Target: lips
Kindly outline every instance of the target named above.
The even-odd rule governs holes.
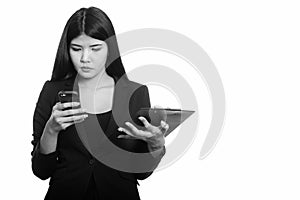
[[[84,71],[89,71],[93,68],[85,67],[81,67],[81,70]]]

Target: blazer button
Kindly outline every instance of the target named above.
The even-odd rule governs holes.
[[[90,159],[89,162],[90,165],[93,165],[95,161],[94,159]]]

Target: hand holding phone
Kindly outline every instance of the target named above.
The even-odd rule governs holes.
[[[78,93],[75,91],[60,91],[58,94],[59,103],[58,101],[52,108],[52,113],[46,124],[45,130],[46,129],[48,129],[50,133],[54,135],[59,133],[61,130],[65,130],[65,129],[73,124],[83,122],[88,116],[85,111],[85,110],[81,108]]]

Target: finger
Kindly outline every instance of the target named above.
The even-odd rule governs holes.
[[[53,109],[53,111],[58,109],[61,105],[60,104],[62,103],[58,102],[53,106],[52,111]]]
[[[62,112],[63,116],[73,115],[77,114],[81,114],[86,112],[86,109],[82,108],[77,108],[79,109],[71,109],[63,111]]]
[[[80,105],[80,102],[67,102],[65,103],[61,103],[61,109],[72,107],[75,107]]]
[[[132,133],[135,135],[137,135],[139,131],[134,125],[129,122],[125,122],[125,126],[126,125],[130,128]]]
[[[147,131],[154,132],[157,127],[154,126],[147,121],[147,119],[141,116],[139,118],[143,123]]]
[[[162,127],[160,129],[165,132],[169,129],[169,125],[164,121],[162,119],[161,123],[160,127]]]
[[[153,126],[147,121],[147,119],[141,116],[138,118],[141,122],[142,120],[143,125],[144,123],[145,128],[149,128],[149,126]]]
[[[72,123],[76,124],[74,123],[80,123],[84,121],[86,119],[84,118],[77,120]]]
[[[66,117],[61,117],[60,120],[62,123],[72,122],[75,121],[87,118],[89,116],[86,114],[82,115],[77,115]]]
[[[161,120],[160,125],[161,128],[164,128],[168,125],[165,121]]]
[[[84,121],[86,117],[76,120],[72,121],[73,122],[63,123],[61,126],[64,131],[65,129],[73,124],[80,123]]]
[[[56,110],[63,110],[65,108],[71,107],[75,107],[80,105],[80,102],[68,102],[64,103],[58,102],[53,106],[53,111]]]
[[[168,131],[169,129],[169,125],[167,125],[163,134],[165,136],[167,136],[169,134]]]
[[[124,128],[120,127],[119,126],[118,131],[126,133],[126,134],[131,136],[134,137],[134,136],[131,132]]]
[[[116,138],[129,139],[138,139],[129,135],[120,135]]]
[[[74,123],[63,123],[65,124],[61,124],[63,125],[61,126],[63,130],[64,130],[73,124]]]
[[[168,131],[169,127],[168,123],[165,128],[165,131]]]

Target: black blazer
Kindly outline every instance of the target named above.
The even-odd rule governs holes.
[[[142,180],[150,176],[159,163],[165,152],[165,147],[157,157],[151,156],[147,157],[151,169],[150,172],[140,173],[131,173],[115,170],[99,162],[86,148],[76,133],[76,129],[73,124],[59,133],[56,151],[49,154],[42,154],[39,150],[39,141],[46,123],[51,115],[52,108],[58,101],[57,93],[61,90],[77,90],[79,94],[77,79],[71,78],[63,81],[46,81],[40,93],[33,116],[33,139],[32,143],[34,147],[32,153],[32,169],[34,174],[38,177],[43,180],[47,179],[51,177],[48,190],[45,199],[49,200],[70,199],[74,200],[83,198],[91,176],[94,175],[99,196],[103,199],[129,199],[131,200],[140,199],[137,187],[139,184],[137,180]],[[147,86],[129,80],[121,79],[115,85],[112,110],[118,109],[118,112],[129,112],[132,116],[142,107],[151,107]],[[134,152],[147,152],[148,150],[146,142],[139,140],[118,139],[117,136],[121,134],[117,129],[118,127],[112,114],[105,134],[110,141],[122,148]],[[124,118],[123,123],[129,119]]]

